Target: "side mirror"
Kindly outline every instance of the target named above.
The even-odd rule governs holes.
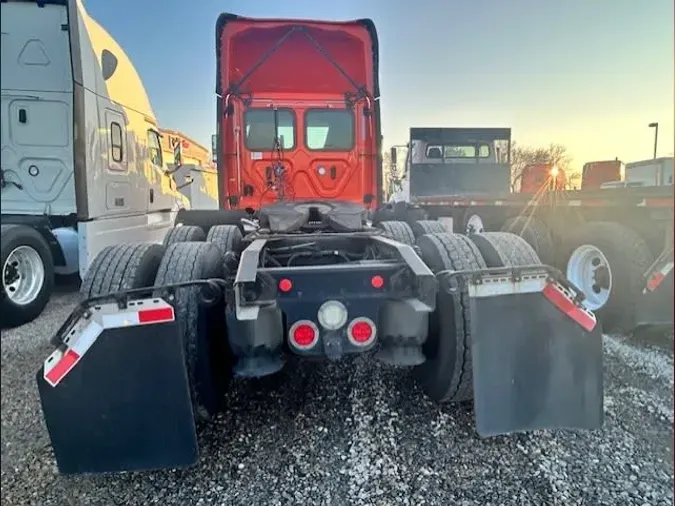
[[[391,163],[395,165],[396,164],[397,154],[397,148],[395,147],[391,147],[390,150],[390,157]]]
[[[176,169],[180,168],[182,165],[182,144],[180,140],[177,140],[179,141],[175,143],[173,147],[173,156],[175,168]]]
[[[217,163],[218,153],[218,135],[214,133],[211,137],[211,153],[212,161],[213,163]]]

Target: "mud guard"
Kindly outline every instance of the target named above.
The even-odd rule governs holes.
[[[184,357],[183,345],[172,307],[161,299],[148,299],[122,310],[115,304],[96,306],[75,320],[75,324],[62,335],[61,344],[45,362],[36,376],[43,413],[59,470],[63,474],[96,473],[186,467],[196,463],[198,456],[196,433]]]
[[[476,427],[480,436],[489,436],[545,429],[598,429],[603,424],[603,373],[601,332],[593,314],[582,308],[569,286],[564,286],[550,277],[550,268],[518,268],[518,274],[495,273],[496,269],[488,269],[465,277],[451,273],[448,278],[448,288],[453,297],[458,297],[461,290],[468,290],[471,302],[471,342]]]
[[[671,261],[661,269],[653,274],[648,281],[647,285],[642,294],[638,296],[636,306],[636,327],[657,326],[672,326],[674,321],[673,309],[674,289],[674,276],[675,270]]]

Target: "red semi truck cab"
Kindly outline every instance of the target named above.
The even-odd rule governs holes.
[[[521,181],[520,192],[527,193],[535,193],[543,191],[548,191],[552,190],[559,191],[565,190],[566,180],[566,174],[563,170],[551,164],[532,164],[525,167],[522,174]]]
[[[253,211],[278,200],[335,200],[350,201],[374,210],[381,202],[381,145],[377,48],[377,34],[372,21],[330,22],[302,20],[256,19],[224,14],[218,20],[216,32],[218,115],[214,154],[218,160],[220,207]]]

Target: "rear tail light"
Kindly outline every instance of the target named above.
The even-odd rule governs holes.
[[[289,340],[292,346],[300,350],[307,350],[316,345],[319,337],[319,331],[317,326],[311,320],[299,320],[292,325],[289,331]]]
[[[351,321],[347,330],[348,340],[355,346],[363,347],[372,343],[376,336],[376,327],[373,321],[365,317],[359,317]]]
[[[278,287],[280,291],[286,293],[290,291],[293,287],[293,283],[290,279],[284,278],[279,281],[278,286]]]
[[[371,286],[376,289],[379,289],[383,287],[384,283],[384,279],[381,275],[376,275],[371,278]]]

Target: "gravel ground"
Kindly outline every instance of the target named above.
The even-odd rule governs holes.
[[[668,338],[659,346],[630,343],[622,338],[605,336],[606,418],[604,429],[594,432],[550,432],[480,440],[475,434],[471,410],[465,407],[438,407],[425,398],[408,375],[359,358],[334,364],[294,363],[273,380],[235,383],[228,396],[228,410],[200,433],[200,465],[188,470],[67,478],[57,474],[40,408],[33,374],[51,350],[47,338],[69,313],[73,294],[56,295],[41,318],[20,328],[2,332],[2,505],[33,505],[271,505],[292,504],[363,505],[668,505],[673,504],[673,351]]]

